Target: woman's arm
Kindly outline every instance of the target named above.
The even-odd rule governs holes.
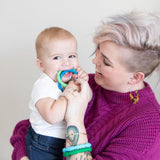
[[[18,123],[17,124],[14,129],[13,133],[10,139],[10,142],[14,149],[13,148],[12,156],[12,160],[19,160],[23,157],[27,157],[26,150],[26,145],[25,138],[28,127],[30,124],[29,120],[27,119],[28,120],[23,120]]]
[[[88,140],[86,132],[84,125],[84,124],[69,123],[67,129],[67,134],[68,132],[66,139],[66,148],[68,147],[75,146],[88,143]],[[90,152],[88,151],[86,152],[80,153],[67,157],[67,160],[92,160],[92,157]]]
[[[87,106],[92,96],[92,92],[87,82],[81,79],[79,79],[75,82],[78,83],[79,83],[81,89],[80,92],[75,91],[76,87],[73,83],[70,83],[65,90],[63,94],[68,100],[68,106],[67,111],[65,117],[65,119],[67,123],[66,145],[66,149],[68,147],[75,146],[88,143],[88,140],[85,127],[84,124],[84,117]],[[67,160],[83,160],[83,159],[87,160],[91,160],[92,158],[91,153],[89,152],[85,152],[76,154],[67,157]]]

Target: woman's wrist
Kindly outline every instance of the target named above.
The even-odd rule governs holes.
[[[69,121],[67,125],[66,142],[66,148],[63,149],[63,156],[70,160],[74,160],[76,159],[78,160],[83,159],[92,160],[92,156],[90,152],[92,151],[91,145],[88,141],[86,130],[83,122],[79,123],[72,121],[73,122]]]
[[[84,126],[84,114],[82,113],[81,115],[80,111],[78,115],[76,114],[72,114],[69,118],[65,119],[67,123],[67,126],[72,125],[80,126],[80,127]]]
[[[71,122],[71,121],[67,123],[67,127],[66,140],[67,144],[66,142],[66,147],[74,145],[83,144],[88,142],[88,140],[86,130],[83,122],[79,123],[75,122]]]
[[[80,120],[79,121],[75,120],[76,121],[71,120],[73,121],[69,120],[71,121],[67,122],[67,128],[68,130],[69,126],[75,126],[77,128],[78,132],[85,133],[86,133],[86,129],[84,125],[84,121]]]
[[[67,122],[67,126],[74,125],[78,127],[79,128],[85,128],[84,125],[84,120],[82,118],[78,119],[76,117],[74,118],[75,117],[70,117],[70,118]]]

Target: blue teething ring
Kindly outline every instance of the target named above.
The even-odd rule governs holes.
[[[63,86],[64,88],[69,84],[67,84],[63,82],[62,83],[62,79],[63,75],[67,73],[67,72],[71,72],[75,74],[79,74],[78,73],[75,69],[69,69],[71,70],[58,71],[57,74],[58,85],[59,89],[63,92]]]

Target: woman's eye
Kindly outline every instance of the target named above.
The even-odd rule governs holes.
[[[75,58],[77,56],[73,55],[70,55],[69,58]]]
[[[103,62],[105,66],[110,66],[109,62],[108,64],[104,59]]]
[[[55,56],[57,57],[53,57],[53,60],[58,60],[62,58],[59,56]]]

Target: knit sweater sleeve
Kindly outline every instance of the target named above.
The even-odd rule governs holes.
[[[23,120],[18,123],[17,124],[14,129],[14,130],[10,139],[10,142],[13,147],[12,158],[12,160],[20,160],[22,157],[27,156],[26,151],[26,146],[25,137],[28,127],[30,124],[29,120],[27,119],[28,120]]]

